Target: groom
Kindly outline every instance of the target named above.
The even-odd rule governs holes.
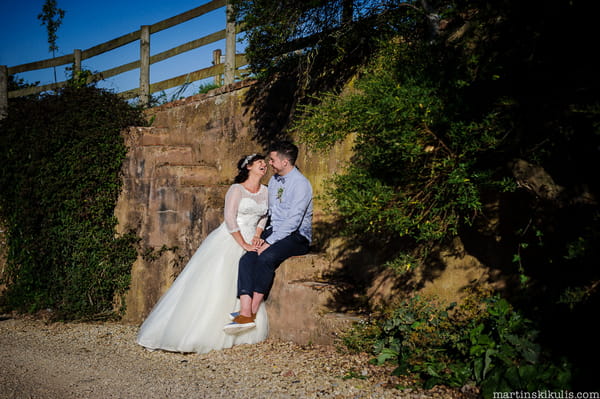
[[[270,225],[262,234],[264,241],[257,251],[248,251],[240,260],[238,278],[238,294],[241,306],[240,312],[232,313],[233,321],[224,327],[225,332],[235,334],[255,326],[254,319],[261,303],[270,290],[277,267],[286,259],[292,256],[302,255],[308,253],[312,234],[312,188],[310,182],[295,166],[298,153],[298,147],[288,141],[273,143],[269,150],[269,164],[275,173],[268,183]]]

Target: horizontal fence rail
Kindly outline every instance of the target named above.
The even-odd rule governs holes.
[[[134,69],[140,69],[140,83],[138,88],[118,93],[126,99],[139,98],[142,105],[147,106],[153,93],[211,77],[225,84],[233,83],[236,75],[241,73],[239,68],[247,64],[244,54],[235,54],[236,35],[241,29],[228,19],[231,9],[227,0],[214,0],[201,6],[151,25],[144,25],[138,30],[124,35],[85,50],[76,49],[72,54],[11,67],[0,66],[0,119],[6,116],[8,98],[13,98],[36,94],[57,89],[68,85],[66,81],[8,91],[8,75],[66,65],[73,65],[73,73],[80,71],[82,61],[113,50],[136,41],[140,41],[140,59],[120,66],[96,73],[88,78],[88,82],[109,78]],[[225,29],[188,42],[150,57],[150,39],[151,35],[201,16],[222,7],[226,7]],[[149,78],[149,66],[188,51],[204,46],[225,39],[225,62],[221,63],[219,56],[214,59],[213,66],[190,72],[186,74],[151,84]]]

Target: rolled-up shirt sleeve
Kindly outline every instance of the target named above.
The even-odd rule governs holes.
[[[237,185],[232,185],[228,190],[225,197],[224,214],[224,220],[228,232],[232,233],[240,230],[239,226],[237,222],[237,218],[238,210],[241,199],[242,192]]]

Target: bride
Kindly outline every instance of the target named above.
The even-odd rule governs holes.
[[[253,154],[240,159],[237,166],[239,172],[225,197],[224,222],[207,236],[183,270],[166,293],[162,296],[140,328],[137,339],[137,343],[149,349],[159,349],[176,352],[191,352],[204,353],[214,350],[229,348],[234,345],[256,343],[266,339],[268,332],[268,319],[263,304],[256,315],[256,327],[236,335],[225,334],[222,326],[229,322],[228,314],[239,309],[239,299],[236,299],[238,266],[239,259],[247,251],[255,251],[262,243],[260,235],[266,224],[268,205],[267,188],[259,182],[266,172],[265,156],[258,154]]]

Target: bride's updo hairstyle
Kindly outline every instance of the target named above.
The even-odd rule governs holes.
[[[248,179],[249,175],[249,171],[247,167],[252,165],[255,161],[263,159],[264,160],[266,156],[259,154],[250,154],[252,155],[245,156],[240,159],[237,164],[238,171],[238,175],[234,178],[234,183],[242,183]]]

